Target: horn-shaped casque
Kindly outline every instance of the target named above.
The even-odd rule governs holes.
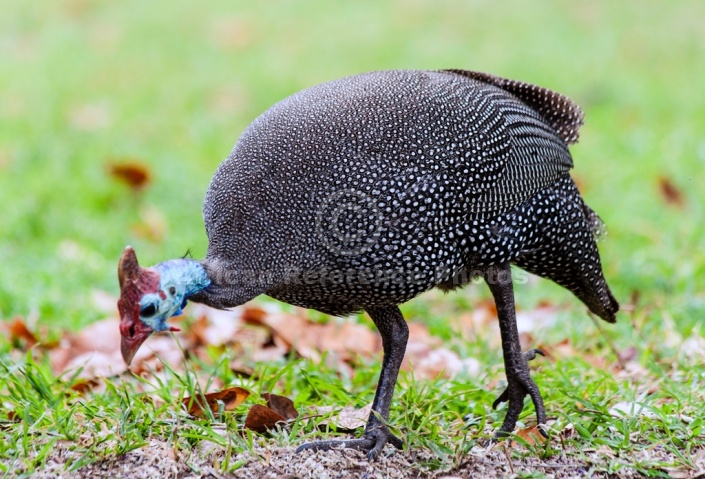
[[[138,277],[141,269],[138,262],[135,251],[131,246],[127,246],[120,258],[118,266],[118,275],[119,283],[121,290],[125,285],[126,281],[135,281]]]

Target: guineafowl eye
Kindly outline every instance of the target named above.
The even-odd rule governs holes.
[[[168,291],[170,296],[174,296],[176,293],[176,288],[173,286],[171,286]]]
[[[140,314],[141,316],[146,318],[151,317],[156,313],[157,309],[154,303],[151,303],[141,309]]]

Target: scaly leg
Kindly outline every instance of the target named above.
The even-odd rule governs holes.
[[[367,310],[382,336],[384,355],[382,369],[370,415],[362,437],[358,439],[344,440],[332,440],[318,441],[305,444],[298,448],[297,453],[306,449],[319,450],[326,450],[338,447],[353,448],[367,452],[369,460],[374,460],[381,452],[385,444],[389,442],[399,449],[403,448],[403,442],[389,431],[386,425],[389,417],[391,402],[400,367],[404,356],[408,338],[408,328],[398,306],[368,308]]]
[[[543,355],[542,351],[535,349],[523,354],[521,348],[517,326],[510,263],[490,267],[485,275],[485,279],[494,297],[497,309],[501,335],[504,360],[508,386],[493,404],[493,408],[502,402],[508,401],[508,409],[504,420],[495,437],[500,438],[513,431],[523,407],[524,398],[529,395],[534,403],[538,425],[544,425],[546,421],[546,414],[539,388],[531,378],[529,373],[528,360],[533,359],[537,353]],[[545,436],[546,432],[540,427],[541,433]]]

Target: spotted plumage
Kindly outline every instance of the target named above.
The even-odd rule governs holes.
[[[582,203],[567,173],[573,164],[566,143],[576,141],[583,112],[570,100],[546,89],[472,72],[392,71],[363,74],[310,88],[281,101],[253,122],[216,173],[206,197],[204,216],[210,243],[206,261],[230,271],[231,280],[257,280],[241,289],[223,291],[219,306],[234,306],[262,292],[283,301],[341,316],[373,306],[400,304],[439,284],[446,288],[492,264],[508,261],[527,266],[534,273],[565,282],[558,259],[566,254],[549,254],[562,243],[562,230],[549,226],[567,222],[575,228],[575,241],[564,248],[589,251],[597,265],[587,272],[587,284],[570,287],[597,315],[613,321],[612,302],[606,289],[588,224],[591,218],[588,208],[565,211],[560,205]],[[357,280],[333,281],[330,274],[376,277],[375,288]],[[550,258],[542,262],[537,256],[541,248]],[[563,218],[575,211],[586,212],[580,217]],[[534,204],[541,199],[544,208]]]
[[[206,271],[202,289],[188,290],[182,301],[191,300],[222,308],[237,306],[263,293],[289,303],[339,316],[366,310],[382,333],[385,353],[382,374],[364,438],[343,444],[368,451],[373,459],[387,442],[402,444],[384,426],[408,332],[397,306],[431,288],[454,289],[479,276],[487,281],[497,303],[509,386],[497,401],[510,403],[500,434],[513,430],[526,394],[534,401],[540,425],[546,418],[539,390],[530,378],[526,361],[535,356],[535,350],[521,356],[515,322],[510,263],[552,280],[573,292],[595,314],[613,323],[618,306],[603,277],[594,235],[603,227],[597,215],[585,205],[568,171],[574,166],[567,146],[577,140],[584,113],[570,99],[546,89],[477,72],[451,70],[371,72],[315,86],[281,101],[257,118],[243,133],[227,159],[219,167],[207,192],[203,214],[210,247],[203,262],[183,261],[183,281]],[[158,294],[159,287],[152,273],[149,292],[143,286],[139,294]],[[153,325],[153,318],[123,318],[126,333],[131,320]],[[144,340],[140,335],[123,348],[128,354]],[[339,443],[323,441],[304,448],[326,448]],[[133,251],[121,264],[137,265]],[[183,305],[170,304],[157,310],[171,311]],[[138,293],[123,290],[123,297],[138,297]],[[138,278],[124,284],[139,285]]]

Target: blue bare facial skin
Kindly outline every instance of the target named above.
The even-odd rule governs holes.
[[[186,259],[178,259],[166,261],[151,268],[140,268],[133,250],[128,246],[120,261],[118,272],[121,289],[121,295],[117,305],[121,316],[120,328],[122,337],[121,348],[123,358],[128,366],[141,345],[153,332],[178,331],[179,329],[168,324],[167,319],[180,315],[187,303],[189,296],[209,286],[210,282],[205,270],[199,262]]]

